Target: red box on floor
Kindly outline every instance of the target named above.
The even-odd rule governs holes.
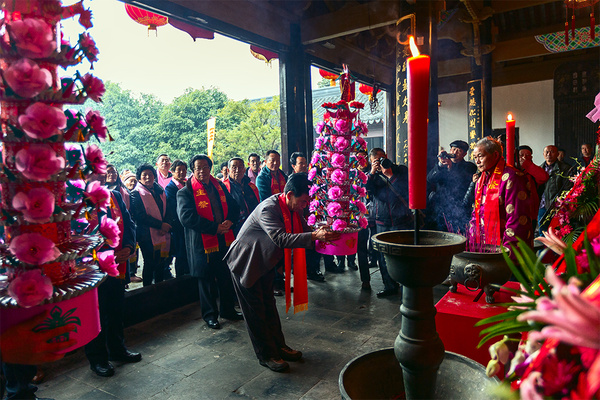
[[[472,359],[486,366],[490,359],[488,348],[494,342],[488,342],[478,349],[477,348],[480,339],[479,332],[486,327],[474,327],[474,324],[483,319],[505,312],[507,308],[496,305],[500,303],[512,302],[512,292],[501,290],[495,294],[496,304],[486,304],[484,293],[478,302],[472,302],[480,291],[474,292],[468,291],[464,286],[459,285],[457,293],[448,292],[436,305],[437,312],[436,317],[436,324],[437,330],[446,350],[460,354]],[[518,282],[507,282],[504,286],[516,289],[520,288]]]

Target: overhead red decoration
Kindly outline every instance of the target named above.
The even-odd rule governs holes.
[[[373,93],[373,87],[369,86],[370,85],[362,84],[362,82],[359,86],[359,91],[364,94],[368,96],[370,98],[375,95],[381,91],[380,89],[377,89],[377,93]]]
[[[270,64],[273,59],[277,59],[278,58],[278,54],[265,49],[252,45],[250,47],[250,51],[253,56],[258,59],[264,61],[268,64]]]
[[[590,7],[590,38],[592,41],[595,40],[595,24],[594,5],[598,3],[600,0],[564,0],[566,8],[565,36],[565,44],[567,47],[569,42],[568,33],[570,24],[571,33],[575,40],[575,10],[586,7]],[[569,9],[572,10],[570,23],[569,22]]]
[[[168,23],[177,29],[181,30],[187,33],[191,36],[194,41],[199,38],[211,40],[214,39],[214,32],[192,25],[186,23],[181,21],[172,19]]]
[[[129,17],[133,19],[137,23],[144,25],[148,27],[148,33],[152,30],[156,32],[158,26],[162,26],[168,24],[168,18],[145,10],[139,8],[125,3],[125,9]]]
[[[319,72],[321,76],[325,79],[326,79],[330,80],[330,84],[331,86],[335,86],[336,85],[335,81],[338,79],[339,75],[322,69],[319,69]]]

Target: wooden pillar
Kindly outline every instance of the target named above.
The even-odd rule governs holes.
[[[481,137],[492,136],[492,55],[489,53],[481,56],[481,65],[477,64],[474,58],[471,59],[471,74],[472,80],[481,80],[481,119],[483,131]],[[491,44],[491,18],[488,18],[479,25],[480,37],[480,43],[481,47]],[[484,0],[484,7],[491,7],[491,0]]]
[[[287,172],[289,168],[289,156],[294,152],[299,151],[307,154],[308,142],[312,142],[312,105],[307,102],[307,94],[310,101],[310,68],[305,57],[301,41],[300,28],[299,24],[292,24],[290,28],[291,43],[288,51],[280,55],[280,109],[282,146],[281,153],[282,169]]]

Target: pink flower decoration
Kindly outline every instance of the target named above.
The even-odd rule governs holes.
[[[18,211],[22,212],[25,220],[29,222],[38,223],[43,223],[48,222],[54,211],[54,204],[55,198],[50,190],[43,188],[34,188],[26,192],[18,192],[14,197],[12,201],[12,206]]]
[[[346,221],[339,219],[335,221],[334,221],[332,225],[332,229],[336,231],[340,231],[344,230],[347,226],[347,225]]]
[[[343,154],[335,153],[331,155],[331,164],[336,168],[343,168],[346,164],[346,158]]]
[[[317,153],[314,153],[311,159],[311,164],[313,164],[314,165],[319,163],[320,161],[321,156],[320,153],[316,152]]]
[[[312,225],[311,226],[315,225],[316,221],[316,216],[314,214],[310,214],[307,220],[308,225]]]
[[[107,134],[107,129],[104,118],[101,115],[99,111],[93,110],[90,109],[87,113],[85,117],[86,124],[90,127],[93,132],[97,135],[100,141],[105,141]]]
[[[339,217],[343,215],[343,210],[340,204],[336,202],[332,202],[328,204],[327,209],[327,213],[329,217]]]
[[[366,192],[365,188],[362,187],[357,185],[352,185],[352,187],[356,192],[359,196],[360,197],[364,197],[366,196]]]
[[[93,173],[102,174],[106,174],[107,161],[104,159],[103,154],[100,148],[96,145],[91,145],[86,148],[85,153],[85,157],[88,163],[88,165],[91,169]]]
[[[85,185],[86,186],[84,181],[80,179],[76,180],[73,180],[69,181],[72,185],[80,189],[85,189]]]
[[[25,233],[13,238],[9,246],[10,252],[21,261],[28,264],[35,265],[43,264],[54,260],[61,255],[61,253],[52,241],[39,233]]]
[[[317,172],[317,168],[315,167],[312,167],[308,173],[308,178],[309,180],[313,180],[315,177]]]
[[[360,218],[359,219],[359,224],[362,229],[366,229],[368,226],[368,222],[367,218],[362,217]]]
[[[364,173],[362,171],[358,171],[357,178],[363,183],[361,184],[366,184],[368,180],[368,176]]]
[[[7,83],[14,92],[19,96],[26,98],[30,98],[35,96],[52,85],[52,75],[48,70],[41,68],[34,62],[28,59],[24,58],[12,64],[8,67],[4,73],[4,77]]]
[[[315,144],[315,148],[317,149],[321,149],[325,143],[326,142],[326,138],[324,136],[320,136],[316,139]]]
[[[333,200],[337,200],[342,197],[344,193],[342,189],[340,187],[336,186],[332,186],[328,191],[328,196]]]
[[[309,191],[309,194],[311,197],[315,195],[318,191],[320,187],[319,185],[312,185]]]
[[[110,192],[98,181],[94,181],[89,184],[87,189],[86,194],[90,201],[102,210],[106,210],[106,209],[110,202]]]
[[[361,121],[358,121],[356,124],[356,125],[360,130],[362,134],[366,135],[368,132],[369,131],[367,126],[368,125]]]
[[[34,139],[47,139],[62,132],[60,130],[65,128],[67,124],[67,119],[64,113],[61,109],[43,104],[45,103],[37,102],[27,107],[25,113],[19,116],[18,121],[22,128],[28,136]]]
[[[309,205],[309,211],[313,212],[316,211],[319,207],[319,201],[317,200],[312,200]]]
[[[348,139],[347,139],[344,137],[338,137],[336,140],[334,145],[335,147],[338,151],[342,151],[346,149],[348,147],[349,143]]]
[[[50,279],[46,276],[42,275],[41,270],[37,269],[33,269],[18,274],[8,287],[8,294],[14,299],[15,299],[19,306],[26,308],[36,306],[43,302],[43,301],[52,297],[53,291],[53,287]]]
[[[44,58],[49,57],[56,48],[56,40],[54,39],[51,26],[41,19],[33,18],[24,18],[26,19],[14,21],[9,24],[9,32],[14,39],[16,48],[22,56],[32,58]]]
[[[37,181],[46,181],[65,167],[65,161],[63,157],[58,157],[52,147],[46,144],[33,144],[27,148],[24,148],[18,151],[15,157],[15,165],[18,171],[24,176],[29,179]]]
[[[357,208],[360,213],[366,213],[367,211],[366,207],[362,201],[353,201],[353,203]]]
[[[360,167],[366,167],[368,164],[368,162],[365,156],[361,154],[357,154],[356,157],[358,161]]]
[[[116,221],[107,217],[103,217],[99,228],[99,232],[105,237],[107,243],[110,247],[115,248],[119,245],[120,241],[120,235],[121,231]]]
[[[324,128],[325,124],[325,122],[324,121],[320,121],[317,125],[316,128],[316,132],[320,134],[321,134]]]
[[[335,183],[339,185],[345,184],[348,178],[348,175],[346,171],[339,169],[337,169],[332,172],[331,176],[331,180]]]
[[[117,277],[119,274],[118,269],[118,265],[115,261],[114,250],[110,250],[106,251],[97,253],[97,257],[99,266],[102,271],[113,277]]]
[[[350,129],[350,125],[347,120],[343,119],[338,119],[335,123],[335,128],[338,132],[342,134],[347,133]]]
[[[366,146],[367,146],[366,142],[363,138],[359,137],[356,137],[356,143],[358,144],[359,148],[359,149],[363,149],[366,150]]]
[[[101,102],[101,98],[105,92],[105,87],[102,80],[88,73],[81,78],[81,82],[83,85],[88,98],[96,102]]]

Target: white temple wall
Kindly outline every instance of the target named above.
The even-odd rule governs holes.
[[[513,113],[520,136],[520,144],[528,144],[534,151],[533,157],[536,164],[543,163],[542,151],[545,146],[554,142],[554,113],[553,80],[505,86],[493,88],[492,95],[492,129],[500,129],[505,127],[506,115],[509,111]],[[440,145],[447,149],[451,141],[458,139],[467,140],[467,91],[439,95],[440,106],[439,111],[439,127]]]

